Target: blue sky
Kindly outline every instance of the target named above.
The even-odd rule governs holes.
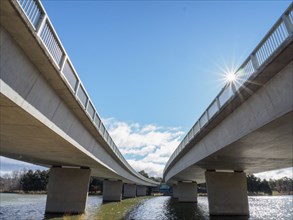
[[[221,68],[225,66],[239,66],[264,36],[274,23],[288,6],[290,1],[230,1],[226,2],[220,1],[85,1],[42,1],[55,28],[88,92],[93,100],[101,116],[105,118],[114,117],[119,120],[135,122],[146,124],[157,124],[163,126],[180,126],[185,132],[189,129],[224,85],[219,83]]]
[[[97,109],[100,115],[104,120],[115,142],[131,164],[137,169],[144,169],[153,175],[160,175],[165,163],[184,135],[192,126],[224,85],[223,80],[224,68],[237,68],[248,56],[289,5],[291,1],[59,1],[43,0],[43,4],[67,52]],[[292,173],[292,169],[285,175]]]

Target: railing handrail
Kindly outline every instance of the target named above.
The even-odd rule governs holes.
[[[143,176],[134,170],[129,164],[123,156],[116,145],[113,140],[102,121],[100,116],[96,109],[76,71],[57,33],[54,28],[50,19],[45,9],[40,0],[11,0],[16,1],[22,10],[31,26],[34,30],[43,44],[47,51],[51,56],[52,59],[59,70],[62,79],[73,94],[76,100],[79,104],[96,129],[100,134],[109,147],[119,160],[136,176],[142,180],[152,184],[159,184],[154,181]],[[67,64],[69,69],[64,69]]]
[[[264,65],[264,64],[270,57],[288,38],[292,37],[293,33],[293,3],[291,3],[280,18],[279,18],[265,36],[255,48],[253,51],[243,63],[237,70],[235,74],[236,78],[240,78],[243,73],[243,69],[247,68],[249,72],[244,80],[239,84],[237,89],[233,83],[227,82],[215,98],[208,107],[199,118],[188,132],[181,142],[175,150],[167,162],[164,169],[164,175],[169,168],[172,162],[182,151],[190,141],[192,139],[196,137],[201,131],[211,120],[214,116],[218,114],[223,107],[229,102],[230,102],[239,89],[243,86],[243,84],[249,80],[257,70]],[[220,101],[221,95],[228,91],[232,94],[221,104]],[[214,114],[210,116],[209,113],[210,108],[212,107],[215,102],[218,107]],[[195,133],[193,133],[191,138],[188,137],[189,133],[193,131],[196,125],[199,125],[199,130]],[[207,121],[203,125],[199,122],[206,117]],[[272,42],[271,38],[275,38],[276,42]],[[286,38],[280,39],[286,35],[285,31],[287,32]],[[260,51],[265,47],[264,51]]]

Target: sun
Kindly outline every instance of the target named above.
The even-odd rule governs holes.
[[[219,86],[222,87],[231,86],[236,89],[237,89],[242,85],[243,79],[243,70],[238,68],[236,63],[232,63],[229,65],[228,66],[225,62],[224,65],[220,66],[218,66],[218,71],[217,75],[219,76],[217,80],[218,82],[219,80]]]
[[[226,82],[230,83],[234,83],[235,82],[237,78],[235,74],[236,73],[230,72],[226,72],[225,77]]]

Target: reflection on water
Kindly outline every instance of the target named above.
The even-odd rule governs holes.
[[[166,204],[166,208],[164,212],[166,216],[168,216],[172,219],[206,219],[208,216],[207,204],[204,203],[204,205],[191,203],[180,203],[176,200],[172,199],[168,199]]]
[[[250,214],[252,218],[250,219],[285,219],[292,220],[293,218],[293,196],[265,196],[259,197],[255,196],[253,197],[249,197],[249,204]]]
[[[77,219],[82,220],[91,220],[95,218],[102,203],[102,196],[89,196],[88,198],[86,210],[85,214],[82,215],[68,216],[49,214],[44,215],[46,202],[46,195],[39,195],[17,194],[12,194],[0,193],[0,220],[28,219],[33,220],[50,219],[59,220],[73,220]]]
[[[42,219],[44,214],[46,199],[46,195],[33,195],[11,194],[2,194],[1,192],[0,197],[0,219]]]
[[[125,219],[130,220],[187,220],[191,219],[226,220],[239,220],[272,219],[276,219],[293,220],[293,196],[271,196],[249,197],[249,201],[250,217],[237,217],[233,216],[227,217],[209,217],[208,202],[206,197],[198,197],[198,204],[190,203],[180,203],[176,200],[164,196],[162,197],[156,197],[142,202],[127,215]],[[82,215],[70,216],[64,216],[48,215],[44,216],[45,205],[46,201],[46,195],[32,195],[10,194],[0,194],[0,219],[6,220],[15,219],[37,219],[72,220],[76,219],[83,220],[88,220],[97,219],[99,208],[102,204],[102,196],[89,196],[87,204],[86,213]]]
[[[202,200],[202,204],[186,203],[179,203],[177,200],[162,196],[163,197],[157,197],[146,201],[142,203],[125,217],[127,220],[138,219],[142,220],[159,219],[165,220],[170,219],[178,220],[189,219],[208,219],[208,208],[207,199],[200,197],[199,200]]]
[[[183,220],[196,219],[200,220],[204,219],[215,220],[250,220],[263,219],[267,220],[270,219],[274,220],[276,219],[293,220],[293,196],[262,196],[260,197],[249,197],[249,202],[250,216],[209,216],[208,204],[207,197],[198,197],[198,204],[190,203],[180,203],[176,200],[172,199],[169,197],[159,197],[148,200],[142,203],[128,214],[126,218],[128,220],[150,220],[154,219],[171,220]]]

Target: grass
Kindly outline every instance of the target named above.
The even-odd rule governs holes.
[[[144,197],[139,197],[135,198],[125,199],[120,202],[117,202],[105,203],[102,205],[101,206],[96,217],[97,220],[119,220],[124,218],[128,212],[129,212],[142,201],[147,199],[154,198],[151,196],[146,196]]]
[[[284,192],[272,191],[272,195],[274,196],[278,196],[289,195],[293,195],[293,194],[292,190],[291,192],[285,192],[287,193]]]

